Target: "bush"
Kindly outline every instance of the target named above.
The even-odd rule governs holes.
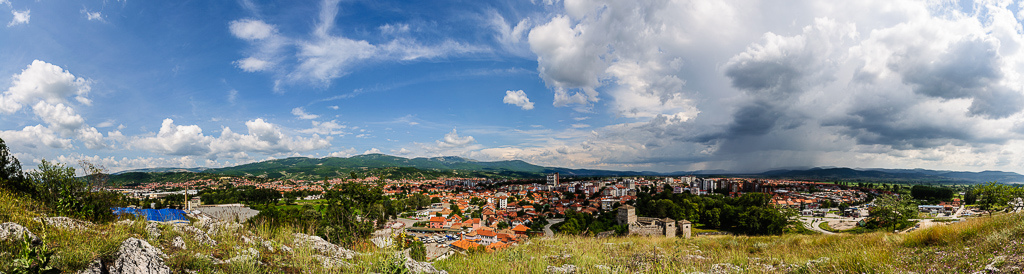
[[[57,215],[89,220],[93,222],[102,223],[113,221],[115,217],[112,212],[111,207],[122,206],[127,203],[125,197],[117,193],[104,191],[91,192],[92,186],[90,182],[75,177],[75,169],[62,164],[42,160],[36,171],[29,172],[28,179],[35,188],[34,197],[48,207],[50,211]]]
[[[426,261],[426,248],[422,241],[414,241],[411,245],[409,254],[412,259],[419,261]]]

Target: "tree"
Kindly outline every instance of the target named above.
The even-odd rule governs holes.
[[[89,188],[101,187],[105,185],[108,179],[108,175],[106,173],[107,169],[103,166],[94,164],[85,160],[79,160],[79,166],[87,173],[86,177],[89,183]]]
[[[452,211],[451,215],[462,215],[462,212],[457,204],[451,204],[450,207],[451,212]]]
[[[419,261],[426,261],[426,248],[422,241],[413,241],[411,245],[409,254],[412,259]]]
[[[875,206],[869,209],[869,213],[872,217],[872,226],[879,227],[890,227],[895,231],[899,225],[906,223],[909,218],[916,217],[917,209],[913,204],[902,196],[888,195],[882,195],[874,201]]]
[[[11,154],[3,139],[0,139],[0,188],[8,189],[17,192],[30,194],[34,193],[34,189],[26,179],[22,170],[19,160]]]
[[[1020,196],[1020,189],[995,182],[991,182],[974,189],[975,193],[978,197],[978,204],[980,204],[982,209],[987,210],[991,216],[992,211],[1001,209],[1007,205],[1009,201],[1016,197]]]
[[[75,178],[75,170],[60,163],[50,162],[44,159],[37,167],[37,170],[29,172],[28,176],[35,186],[40,200],[47,204],[59,214],[66,214],[73,213],[80,206],[78,194],[83,193],[88,191],[86,182]]]

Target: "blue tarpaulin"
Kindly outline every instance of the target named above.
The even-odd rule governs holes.
[[[185,211],[177,209],[148,209],[126,208],[112,208],[114,215],[131,214],[145,216],[150,221],[168,222],[171,221],[189,221],[185,216]]]

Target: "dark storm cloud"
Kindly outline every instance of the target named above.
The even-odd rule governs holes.
[[[796,85],[799,80],[803,77],[803,73],[789,60],[769,60],[759,61],[746,61],[735,64],[727,68],[725,74],[731,81],[732,86],[738,89],[750,92],[759,96],[774,99],[782,99],[794,93],[801,91]]]
[[[975,38],[962,40],[951,44],[947,50],[938,56],[929,56],[915,49],[900,53],[891,60],[889,64],[890,69],[900,72],[904,83],[912,85],[914,92],[924,95],[946,99],[967,98],[976,94],[978,90],[986,87],[994,81],[1002,77],[999,67],[999,58],[995,46],[991,42]]]
[[[937,56],[932,56],[919,50],[908,50],[893,57],[888,64],[889,68],[900,73],[904,83],[910,85],[915,93],[937,98],[948,99],[970,98],[974,100],[969,110],[970,114],[990,118],[1004,118],[1021,111],[1024,100],[1021,93],[1000,85],[999,81],[1004,77],[1000,67],[1001,59],[998,53],[998,41],[982,39],[977,37],[967,37],[950,44],[946,50]]]

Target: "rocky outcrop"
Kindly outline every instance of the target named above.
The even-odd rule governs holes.
[[[42,223],[47,226],[51,226],[67,230],[77,230],[86,229],[94,225],[91,222],[79,220],[74,219],[66,217],[38,217],[33,219],[34,220]]]
[[[170,273],[170,268],[163,263],[166,256],[162,251],[143,240],[135,238],[129,238],[123,242],[115,256],[115,260],[113,264],[109,269],[109,273],[114,274],[131,274],[154,273]]]
[[[187,250],[187,246],[182,237],[178,236],[179,237],[175,237],[172,241],[172,246],[174,246],[176,248],[184,250]]]
[[[228,264],[236,262],[247,262],[254,261],[258,262],[260,255],[258,251],[253,248],[249,248],[242,251],[238,255],[227,260],[223,261],[223,263]]]
[[[130,238],[122,242],[122,243],[115,255],[113,263],[108,264],[98,260],[94,261],[84,270],[77,273],[82,274],[98,274],[102,273],[119,274],[167,274],[171,273],[170,268],[164,264],[164,260],[166,256],[162,251],[143,240],[135,238]]]
[[[576,273],[579,269],[574,265],[569,264],[565,264],[561,266],[547,266],[546,271],[548,273]]]
[[[77,272],[77,274],[105,274],[104,270],[103,265],[100,260],[96,260],[91,263],[87,268],[81,271]]]
[[[354,258],[358,253],[333,244],[317,236],[313,236],[301,233],[294,233],[294,246],[297,248],[301,246],[308,246],[319,254],[314,254],[314,257],[322,263],[325,268],[329,268],[349,266],[352,265],[345,261]],[[283,244],[282,249],[286,248]]]
[[[406,258],[404,265],[407,270],[411,273],[416,274],[447,274],[447,272],[443,270],[437,270],[431,263],[427,262],[419,262],[410,258]]]
[[[301,233],[294,233],[294,243],[296,246],[305,245],[309,246],[319,253],[336,258],[351,259],[358,253],[333,244],[325,240],[318,236],[313,236]]]
[[[216,240],[213,240],[207,233],[200,229],[190,225],[186,224],[177,223],[173,225],[173,229],[178,232],[188,235],[196,242],[210,246],[215,246],[218,244]]]
[[[0,240],[5,241],[21,241],[26,237],[35,245],[39,244],[40,242],[39,238],[34,234],[30,231],[24,227],[16,223],[10,222],[0,224]]]
[[[238,229],[242,227],[240,224],[234,222],[220,221],[215,219],[208,218],[200,220],[197,224],[197,226],[205,230],[208,235],[218,235],[219,233],[230,232]]]
[[[154,222],[147,222],[146,226],[146,230],[149,237],[149,238],[154,239],[158,238],[162,235],[161,232],[161,228],[160,228],[158,223]]]

